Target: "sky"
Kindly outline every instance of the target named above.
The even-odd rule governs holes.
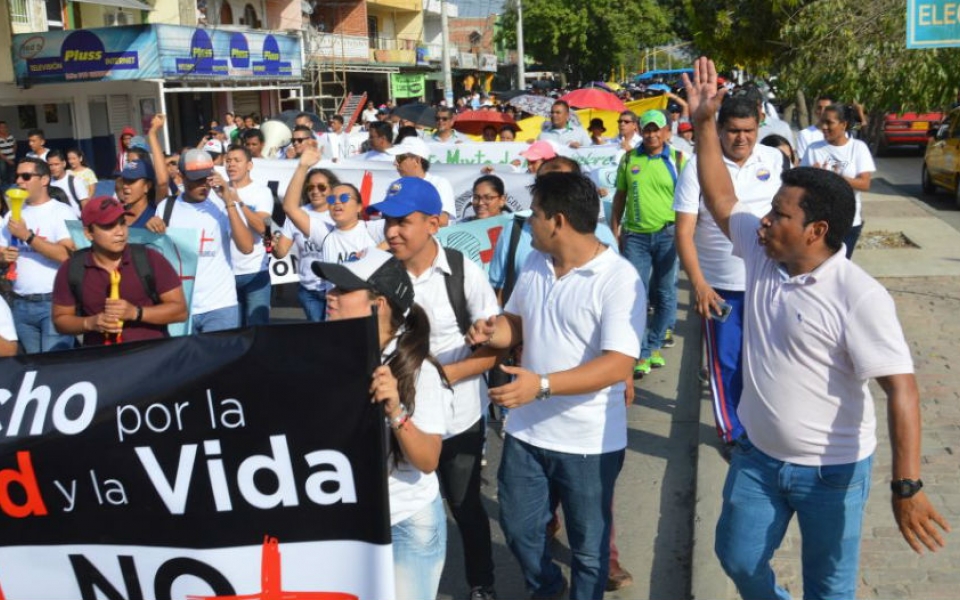
[[[503,0],[454,0],[454,3],[458,5],[459,11],[459,15],[465,17],[482,16],[486,16],[490,14],[502,14]]]

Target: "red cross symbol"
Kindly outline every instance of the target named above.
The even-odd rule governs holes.
[[[214,242],[216,238],[212,237],[206,237],[205,230],[204,228],[201,233],[200,243],[200,247],[199,252],[202,254],[204,250],[204,246],[206,242]]]
[[[223,596],[188,596],[188,600],[360,600],[357,596],[351,594],[338,592],[300,592],[282,591],[281,584],[281,560],[278,539],[265,536],[262,549],[261,572],[261,589],[259,593],[245,595]]]

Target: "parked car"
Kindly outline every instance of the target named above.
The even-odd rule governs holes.
[[[924,157],[921,178],[923,193],[928,194],[934,194],[938,188],[943,188],[953,193],[959,207],[960,205],[960,107],[951,111],[941,124],[929,137]]]
[[[940,124],[944,117],[942,112],[928,112],[922,113],[908,112],[906,113],[886,113],[877,127],[872,128],[869,144],[874,156],[883,156],[889,147],[915,146],[921,148],[925,147],[929,139],[929,132]]]

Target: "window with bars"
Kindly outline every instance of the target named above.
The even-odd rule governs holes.
[[[9,5],[11,18],[11,22],[15,24],[30,24],[28,0],[9,0]]]

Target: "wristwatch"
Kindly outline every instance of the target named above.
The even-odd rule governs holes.
[[[922,480],[914,480],[903,478],[891,482],[891,489],[895,496],[902,498],[908,498],[912,497],[922,489],[923,485]]]
[[[536,400],[544,400],[550,398],[551,394],[549,379],[548,375],[540,375],[540,390],[536,396]]]

